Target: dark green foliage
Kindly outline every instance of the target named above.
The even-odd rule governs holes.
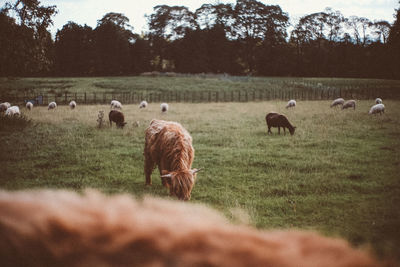
[[[162,5],[155,6],[152,14],[147,16],[149,31],[140,35],[133,34],[128,18],[123,13],[106,13],[99,21],[95,29],[69,22],[58,32],[54,44],[47,29],[56,13],[56,6],[42,7],[39,1],[27,0],[7,3],[0,12],[0,61],[0,76],[56,75],[61,76],[106,76],[129,75],[152,71],[190,73],[227,73],[233,75],[278,76],[337,77],[355,77],[400,79],[398,64],[400,60],[398,10],[393,25],[386,21],[371,21],[366,18],[355,16],[345,17],[339,12],[326,7],[325,11],[304,15],[294,27],[288,39],[289,15],[277,5],[267,5],[257,0],[239,0],[234,4],[205,4],[192,13],[187,7]],[[10,9],[18,13],[17,20],[10,16]]]
[[[29,126],[32,126],[32,121],[23,114],[19,115],[7,116],[3,114],[0,114],[0,131],[9,132],[21,131],[22,130]]]

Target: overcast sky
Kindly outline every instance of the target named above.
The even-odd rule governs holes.
[[[43,5],[56,5],[59,12],[54,18],[54,26],[50,29],[53,34],[65,24],[70,21],[83,25],[86,24],[94,28],[97,26],[97,20],[101,19],[106,13],[111,12],[122,13],[129,18],[131,24],[134,28],[133,32],[140,33],[147,30],[145,14],[150,15],[153,11],[153,6],[165,4],[171,6],[178,5],[187,7],[193,12],[203,4],[208,3],[234,3],[237,1],[195,0],[127,0],[40,0]],[[313,0],[260,0],[267,5],[280,5],[283,11],[289,13],[290,19],[297,19],[304,15],[322,11],[327,7],[331,7],[335,10],[341,11],[344,16],[348,17],[354,15],[361,17],[365,17],[371,20],[386,20],[393,24],[395,9],[399,8],[398,0],[321,0],[317,1]],[[0,0],[3,6],[6,0]]]

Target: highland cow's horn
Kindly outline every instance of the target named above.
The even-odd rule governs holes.
[[[192,171],[192,174],[194,174],[202,170],[204,168],[200,168],[198,169],[194,169],[190,170]]]
[[[172,174],[164,174],[166,175],[162,175],[161,178],[171,178],[172,176]]]

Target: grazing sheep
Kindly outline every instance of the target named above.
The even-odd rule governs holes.
[[[0,190],[0,257],[2,266],[140,266],[146,267],[155,266],[219,266],[223,267],[268,266],[290,267],[295,266],[322,267],[372,267],[385,266],[364,251],[353,248],[345,240],[325,237],[319,234],[307,231],[291,230],[262,231],[249,226],[232,224],[218,212],[204,206],[148,197],[138,200],[126,194],[109,196],[95,191],[85,191],[82,195],[76,192],[47,190],[6,192]]]
[[[286,109],[293,107],[297,106],[296,105],[296,101],[292,99],[293,100],[289,100],[286,106]]]
[[[69,103],[69,107],[72,109],[75,109],[77,105],[75,101],[73,100]]]
[[[112,100],[111,103],[111,108],[118,109],[122,109],[122,105],[119,101],[115,100]]]
[[[20,111],[18,106],[13,106],[9,107],[6,111],[5,115],[9,116],[20,115]]]
[[[283,127],[284,133],[285,135],[286,133],[285,128],[289,128],[288,129],[291,135],[293,135],[295,131],[296,127],[292,126],[286,117],[286,116],[283,115],[278,113],[273,112],[266,114],[266,121],[268,129],[268,134],[272,134],[271,129],[271,127],[278,127],[278,134],[280,134],[280,127]]]
[[[0,105],[0,112],[4,112],[5,111],[11,106],[10,103],[6,102],[2,103]]]
[[[33,106],[33,103],[28,101],[26,104],[26,108],[29,110],[32,110]]]
[[[139,108],[146,108],[148,105],[147,101],[142,101],[139,106]]]
[[[117,127],[118,128],[122,128],[128,123],[124,121],[124,116],[122,112],[115,110],[111,110],[109,113],[109,119],[110,127],[112,126],[112,122],[115,122]]]
[[[50,104],[49,102],[48,109],[48,110],[52,109],[56,109],[57,107],[57,106],[56,102],[51,102]]]
[[[144,169],[146,178],[146,184],[151,186],[151,174],[155,166],[158,165],[163,185],[170,189],[170,195],[174,195],[182,200],[189,200],[195,181],[197,173],[200,169],[191,169],[194,157],[194,149],[192,145],[192,138],[186,129],[184,129],[179,123],[153,119],[145,132],[145,147],[144,149],[145,163]]]
[[[383,102],[381,98],[376,98],[375,103],[378,104],[382,104],[382,102]]]
[[[161,110],[161,112],[165,113],[166,112],[168,111],[169,107],[170,106],[166,103],[162,103],[160,106]]]
[[[354,100],[349,100],[345,102],[342,107],[342,111],[344,109],[350,108],[353,108],[355,111],[356,105],[356,101]]]
[[[340,105],[344,106],[343,105],[345,101],[343,98],[338,98],[336,99],[332,102],[330,106],[331,108],[336,106]]]
[[[372,106],[369,112],[369,114],[375,114],[379,113],[381,116],[383,112],[384,113],[385,108],[384,104],[377,104],[373,106]]]

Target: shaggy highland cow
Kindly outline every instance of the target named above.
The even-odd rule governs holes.
[[[74,192],[42,190],[43,191],[10,192],[0,191],[0,256],[1,266],[7,267],[12,266],[138,266],[146,267],[155,266],[226,266],[233,267],[256,266],[276,266],[285,267],[296,266],[319,267],[370,267],[382,265],[365,252],[351,248],[345,240],[324,237],[315,233],[298,231],[262,231],[242,225],[233,225],[216,212],[203,206],[146,197],[142,200],[136,200],[127,195],[106,196],[95,191],[86,191],[83,195]]]
[[[128,123],[124,121],[124,117],[123,113],[117,110],[111,110],[109,113],[109,119],[110,127],[112,126],[112,122],[115,122],[117,127],[118,128],[122,128]]]
[[[194,149],[192,145],[192,138],[188,132],[178,123],[160,120],[152,120],[145,133],[145,147],[144,149],[145,163],[144,169],[146,178],[146,184],[151,186],[151,174],[156,164],[159,169],[163,185],[170,189],[170,194],[175,196],[182,200],[189,200],[190,198],[192,189],[194,185],[198,169],[191,169],[192,164],[194,157]]]
[[[271,127],[278,127],[278,134],[280,134],[280,127],[282,127],[284,131],[284,134],[286,134],[285,128],[289,128],[288,129],[291,135],[293,135],[295,131],[296,127],[292,126],[286,117],[286,116],[283,115],[278,113],[273,112],[266,114],[266,121],[268,129],[268,134],[272,134],[271,129]]]

